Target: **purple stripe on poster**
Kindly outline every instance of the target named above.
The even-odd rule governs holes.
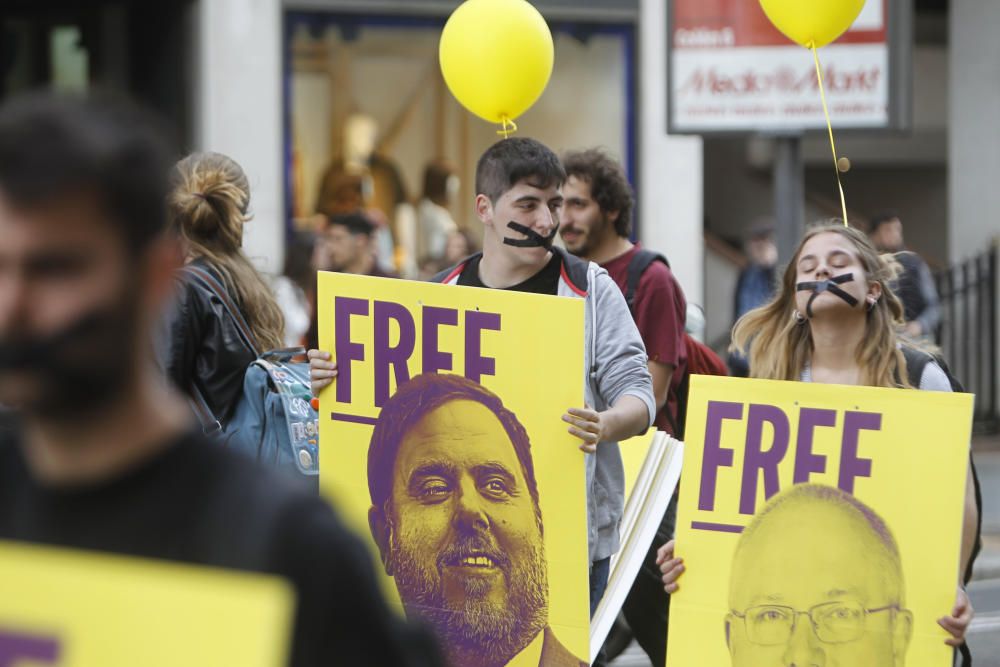
[[[691,525],[692,529],[699,530],[703,530],[719,532],[742,533],[744,527],[738,525],[703,522],[694,521]]]
[[[376,425],[377,419],[375,418],[331,412],[330,416],[332,420],[353,423],[371,425]]]
[[[60,655],[60,641],[55,638],[27,635],[0,629],[0,667],[6,667],[19,664],[24,660],[29,660],[36,664],[56,664]]]

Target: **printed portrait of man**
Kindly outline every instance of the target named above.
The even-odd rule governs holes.
[[[899,549],[888,526],[870,507],[837,488],[813,484],[799,484],[773,497],[753,519],[740,537],[732,562],[729,591],[729,612],[725,620],[726,639],[733,667],[777,667],[822,665],[826,667],[903,667],[912,629],[912,613],[905,608],[903,576]]]
[[[517,658],[518,664],[579,667],[586,664],[562,646],[548,625],[548,583],[541,512],[529,438],[523,425],[493,392],[458,375],[424,373],[403,384],[385,404],[375,426],[368,453],[368,480],[371,502],[369,524],[387,574],[393,577],[407,616],[421,619],[435,628],[452,664],[502,667]]]

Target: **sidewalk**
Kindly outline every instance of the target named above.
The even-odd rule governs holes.
[[[1000,578],[1000,436],[981,436],[973,439],[973,448],[983,499],[982,529],[983,533],[983,549],[977,560],[973,575],[976,580]]]
[[[995,579],[1000,578],[1000,535],[992,534],[986,534],[984,525],[983,544],[983,548],[976,561],[973,573],[973,580]]]
[[[996,452],[1000,452],[1000,434],[992,435],[980,435],[972,437],[972,449],[975,454]]]

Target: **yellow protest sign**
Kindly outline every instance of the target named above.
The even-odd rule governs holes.
[[[2,542],[0,552],[0,665],[79,667],[155,667],[239,665],[243,667],[276,667],[287,664],[294,595],[289,585],[278,578],[157,561]]]
[[[688,567],[671,602],[667,665],[749,666],[793,664],[835,664],[865,667],[946,667],[953,658],[937,619],[949,614],[955,601],[973,402],[968,394],[693,376],[689,396],[684,470],[678,513],[676,552]]]
[[[333,354],[340,375],[320,396],[321,490],[335,501],[341,513],[370,544],[388,593],[411,616],[420,617],[437,632],[454,664],[484,664],[486,657],[512,665],[539,665],[588,655],[588,558],[584,455],[560,418],[569,407],[583,406],[584,366],[584,302],[578,299],[328,273],[319,273],[319,345]]]

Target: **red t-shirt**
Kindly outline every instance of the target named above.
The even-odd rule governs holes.
[[[644,271],[636,288],[633,317],[646,348],[649,360],[674,366],[668,401],[664,409],[669,409],[675,418],[677,410],[676,392],[687,364],[687,351],[683,336],[686,317],[686,301],[683,291],[670,269],[663,262],[655,261]],[[624,293],[627,287],[627,271],[629,263],[640,248],[637,244],[634,248],[602,265]],[[670,432],[669,420],[661,410],[655,421],[656,428]]]

